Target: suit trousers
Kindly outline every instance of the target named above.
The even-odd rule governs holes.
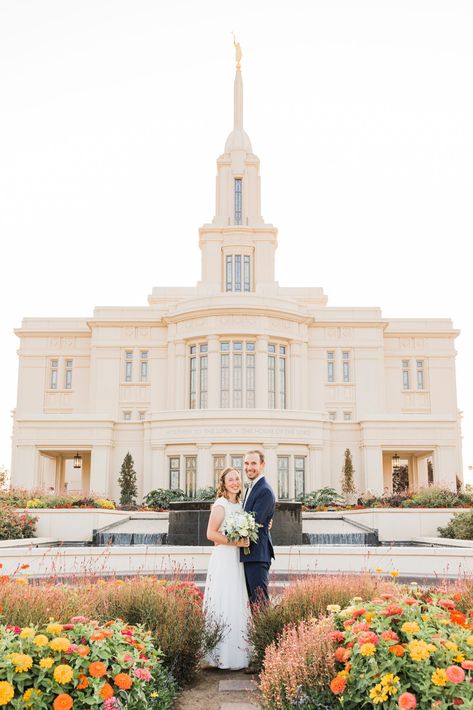
[[[259,602],[265,603],[269,600],[268,587],[270,563],[256,561],[258,562],[244,562],[245,579],[249,598],[251,604]]]

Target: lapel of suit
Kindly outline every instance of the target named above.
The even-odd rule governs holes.
[[[255,492],[263,481],[265,477],[262,477],[253,487],[250,492],[247,498],[244,506],[244,510],[250,511],[251,510],[250,505],[250,503],[252,499],[255,494]]]

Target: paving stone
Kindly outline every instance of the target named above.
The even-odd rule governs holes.
[[[220,705],[220,710],[259,710],[260,706],[255,705],[250,703],[242,703],[238,702],[234,703],[227,702]]]
[[[221,680],[219,683],[219,692],[225,692],[254,691],[258,688],[256,681],[250,678],[243,678],[239,679],[233,679]]]

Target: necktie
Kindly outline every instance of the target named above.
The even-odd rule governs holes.
[[[253,482],[250,482],[246,490],[244,498],[244,505],[250,494],[252,488]]]

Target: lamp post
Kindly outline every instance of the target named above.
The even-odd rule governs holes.
[[[76,469],[81,469],[82,465],[82,458],[78,452],[77,452],[75,456],[73,458],[73,468]]]

